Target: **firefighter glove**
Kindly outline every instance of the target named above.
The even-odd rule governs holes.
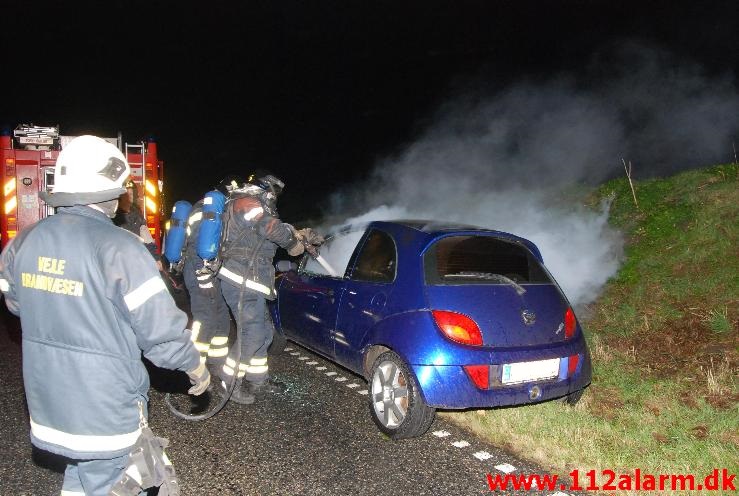
[[[288,248],[287,251],[290,256],[298,256],[302,254],[303,254],[304,250],[305,249],[303,243],[299,240],[301,239],[297,239],[295,243],[292,247]]]
[[[304,242],[314,246],[318,246],[324,243],[325,241],[324,237],[317,232],[310,228],[305,228],[300,230],[296,233],[299,238],[301,238]]]
[[[199,395],[205,392],[210,382],[211,377],[209,372],[204,363],[200,363],[197,368],[187,372],[191,383],[193,386],[188,390],[188,394],[195,395]]]

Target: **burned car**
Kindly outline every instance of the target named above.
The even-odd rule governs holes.
[[[565,295],[544,266],[540,252],[532,242],[512,234],[470,226],[418,221],[378,221],[343,229],[328,238],[317,259],[306,254],[296,266],[278,276],[276,302],[272,307],[275,328],[289,339],[368,379],[369,412],[380,430],[395,440],[423,435],[431,425],[436,409],[462,409],[517,405],[559,398],[574,405],[591,379],[591,362],[583,332]]]

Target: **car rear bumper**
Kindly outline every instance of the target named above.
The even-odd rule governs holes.
[[[578,364],[574,374],[568,374],[568,358],[563,358],[558,377],[548,380],[535,381],[510,385],[504,385],[500,383],[501,366],[491,365],[490,380],[487,389],[480,389],[472,381],[461,365],[411,365],[416,376],[422,395],[429,406],[444,409],[454,409],[477,408],[518,405],[540,402],[564,396],[587,386],[591,380],[591,363],[587,350],[582,350],[579,354]],[[500,363],[511,363],[504,361]]]

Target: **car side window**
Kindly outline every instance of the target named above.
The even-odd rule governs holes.
[[[357,244],[365,231],[356,231],[354,232],[344,233],[328,238],[324,244],[319,248],[321,259],[320,261],[306,254],[299,271],[314,275],[342,278],[344,276],[348,264],[355,249]]]
[[[351,276],[353,280],[372,282],[391,282],[395,279],[397,260],[397,254],[395,244],[392,238],[388,234],[374,229],[369,235],[363,247]]]

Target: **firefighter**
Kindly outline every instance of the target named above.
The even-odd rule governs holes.
[[[130,168],[124,156],[113,144],[92,135],[73,139],[60,153],[54,169],[54,193],[41,193],[45,203],[57,208],[57,213],[24,230],[5,247],[0,258],[0,286],[9,310],[20,317],[23,334],[23,376],[30,420],[30,439],[36,447],[68,458],[61,494],[80,495],[136,494],[149,485],[176,484],[174,472],[162,451],[167,441],[153,436],[147,422],[149,378],[141,354],[157,366],[186,372],[192,384],[190,394],[203,394],[211,379],[191,341],[185,314],[177,309],[151,257],[137,237],[111,223]]]
[[[305,249],[301,241],[304,231],[298,232],[290,225],[280,221],[276,208],[276,201],[285,184],[272,174],[264,173],[254,175],[240,188],[234,190],[223,214],[223,234],[221,244],[221,266],[216,276],[222,281],[223,295],[236,321],[241,343],[239,364],[228,358],[223,370],[226,375],[236,375],[237,380],[231,400],[240,404],[252,404],[255,400],[255,394],[270,389],[267,351],[272,339],[271,322],[267,322],[266,301],[275,299],[273,258],[278,247],[286,249],[291,256],[299,256]]]
[[[158,269],[162,271],[162,263],[159,255],[157,252],[157,245],[149,230],[145,219],[142,213],[138,192],[138,188],[134,182],[129,178],[125,183],[126,192],[119,197],[118,208],[112,223],[139,236],[149,252],[156,261]]]
[[[203,200],[199,200],[193,207],[188,218],[187,236],[183,253],[183,278],[189,294],[192,319],[192,337],[196,347],[201,355],[201,362],[207,362],[210,371],[220,374],[228,353],[228,339],[231,321],[228,308],[221,291],[221,281],[211,272],[204,270],[204,261],[197,254],[197,242],[203,214]],[[215,189],[227,196],[234,187],[234,184],[240,184],[244,182],[235,177],[223,179]]]

